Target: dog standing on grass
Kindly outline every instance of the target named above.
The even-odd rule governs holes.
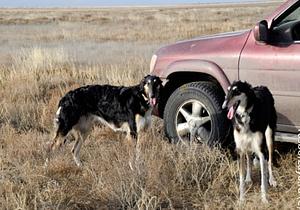
[[[48,149],[48,156],[46,160],[46,165],[49,161],[51,153],[56,147],[60,147],[64,142],[67,135],[72,129],[76,131],[77,135],[72,151],[74,159],[78,167],[82,165],[79,156],[80,149],[84,141],[87,137],[94,123],[99,122],[111,128],[112,130],[117,131],[126,132],[128,138],[136,140],[138,134],[141,130],[148,129],[151,125],[151,114],[153,107],[157,104],[162,85],[162,82],[159,77],[148,75],[138,85],[129,87],[105,85],[91,85],[78,88],[69,92],[60,100],[56,114],[55,123],[56,131],[52,142]]]
[[[252,88],[251,85],[245,82],[235,81],[232,85],[228,87],[228,91],[223,104],[223,109],[228,108],[227,118],[233,121],[234,139],[236,146],[236,150],[239,156],[239,180],[240,184],[239,188],[240,192],[240,201],[244,201],[245,187],[245,182],[251,182],[251,171],[252,161],[251,156],[253,153],[260,159],[261,177],[261,197],[263,202],[267,202],[267,189],[268,185],[267,180],[267,170],[269,173],[269,185],[276,187],[276,182],[273,176],[272,167],[273,145],[277,119],[273,96],[267,87],[261,86]],[[245,179],[245,162],[247,159],[247,174]],[[268,166],[266,166],[266,159],[268,156]]]

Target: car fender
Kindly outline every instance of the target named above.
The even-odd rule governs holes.
[[[204,60],[200,60],[196,59],[198,60],[182,60],[171,63],[166,69],[163,73],[165,74],[161,76],[164,78],[168,78],[171,74],[178,72],[194,72],[203,73],[211,76],[216,79],[224,91],[226,93],[227,93],[227,89],[230,84],[229,80],[222,69],[216,64],[210,61]]]

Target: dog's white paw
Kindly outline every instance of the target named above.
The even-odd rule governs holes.
[[[79,159],[75,159],[75,162],[78,167],[82,167],[83,165],[81,161]]]
[[[241,207],[245,202],[245,200],[244,196],[240,196],[238,202],[238,203]]]
[[[268,204],[269,203],[266,197],[264,196],[262,197],[262,201],[264,204]]]
[[[270,178],[269,181],[270,186],[275,187],[277,186],[277,182],[273,179],[275,178]]]

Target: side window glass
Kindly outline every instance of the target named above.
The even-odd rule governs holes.
[[[283,14],[284,17],[272,27],[271,38],[274,43],[280,43],[289,44],[300,41],[300,7],[299,3],[293,10],[288,12],[287,14]]]
[[[300,20],[300,7],[297,7],[299,8],[295,8],[297,9],[295,10],[287,16],[277,24],[279,26],[286,23],[295,21]]]

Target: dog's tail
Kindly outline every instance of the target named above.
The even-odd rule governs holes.
[[[277,123],[277,113],[275,107],[275,101],[272,94],[268,88],[265,88],[265,93],[267,98],[268,97],[270,101],[270,108],[271,106],[270,115],[270,123],[273,130],[274,130],[273,134],[273,138],[274,140],[274,136]]]
[[[274,145],[275,139],[275,132],[277,125],[277,113],[275,107],[275,101],[271,92],[267,87],[263,86],[259,87],[259,89],[261,89],[260,93],[262,94],[262,98],[266,99],[265,102],[269,104],[264,104],[265,107],[269,107],[268,111],[267,109],[269,126],[271,129],[271,142],[269,142],[267,143],[272,145],[269,149],[273,150],[269,152],[272,157],[272,162],[275,167],[279,167],[278,159],[279,157],[275,152],[275,156],[274,154],[274,148],[273,143]]]

